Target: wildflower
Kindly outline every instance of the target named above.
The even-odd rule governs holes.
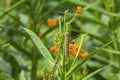
[[[69,51],[72,55],[76,55],[78,50],[78,46],[75,44],[75,40],[71,40],[73,41],[69,44]],[[83,45],[82,46],[80,50],[82,50],[80,51],[84,50]]]
[[[58,20],[53,18],[48,18],[47,21],[48,26],[50,27],[55,26],[58,22]]]
[[[69,47],[69,51],[72,55],[76,55],[76,54],[78,50],[78,46],[75,44],[71,44],[70,42]]]
[[[81,6],[77,6],[77,9],[73,9],[74,12],[80,14],[81,12],[82,7]]]
[[[75,56],[77,55],[78,47],[75,43],[70,43],[69,46],[69,53]],[[52,45],[54,46],[50,47],[50,51],[55,52],[57,55],[59,51],[59,47],[56,45]],[[88,52],[81,52],[78,56],[78,58],[82,58],[81,59],[86,57],[87,55],[88,57]],[[81,50],[85,51],[84,50],[83,46],[80,50],[83,51]]]
[[[86,52],[79,54],[78,58],[79,57],[80,58],[84,58],[88,56],[88,52]]]
[[[83,8],[81,6],[77,6],[77,10],[81,10]]]
[[[56,53],[56,55],[59,51],[59,49],[57,45],[52,45],[54,46],[50,47],[50,51],[52,51]]]

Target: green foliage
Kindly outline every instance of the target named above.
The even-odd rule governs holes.
[[[120,4],[119,6],[120,0],[1,0],[0,3],[0,80],[119,80],[120,78],[120,31]],[[70,53],[69,48],[69,43],[73,43],[78,46],[78,50],[74,55]],[[50,49],[53,45],[57,45],[59,49],[58,54],[51,50]],[[82,58],[78,58],[80,54],[88,51],[89,56]],[[56,24],[50,27],[48,24],[48,19],[56,19],[49,24]],[[79,11],[77,11],[78,6],[83,8]]]

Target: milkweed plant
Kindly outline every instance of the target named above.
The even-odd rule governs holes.
[[[1,0],[0,3],[0,80],[120,80],[120,45],[120,31],[119,33],[120,27],[120,0]]]

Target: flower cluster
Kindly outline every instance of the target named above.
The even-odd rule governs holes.
[[[57,45],[52,45],[54,46],[50,47],[50,51],[52,51],[56,53],[57,55],[59,51],[59,49]]]
[[[75,11],[73,12],[80,14],[81,12],[82,7],[81,6],[77,6],[77,8],[72,10]]]
[[[53,18],[48,18],[47,21],[48,26],[50,27],[55,26],[58,22],[58,20]]]
[[[78,46],[75,44],[69,44],[69,53],[73,54],[71,55],[76,55],[78,50]],[[78,56],[79,58],[83,58],[87,56],[88,56],[88,52],[80,52]],[[81,51],[85,49],[81,48],[80,51],[81,49]]]
[[[78,50],[78,46],[75,44],[70,43],[69,46],[69,53],[73,54],[71,55],[76,55],[76,54]]]
[[[74,56],[76,56],[77,55],[78,47],[75,43],[70,43],[69,46],[69,53]],[[57,55],[59,51],[59,49],[57,45],[52,45],[54,46],[50,47],[50,51],[52,51],[56,53]],[[87,56],[88,56],[88,52],[80,52],[78,56],[79,58],[83,58]],[[80,50],[84,50],[82,47]]]

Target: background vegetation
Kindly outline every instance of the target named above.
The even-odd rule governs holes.
[[[58,80],[120,80],[120,39],[119,41],[120,35],[120,0],[0,0],[0,80]],[[75,45],[79,46],[76,56],[71,55],[67,56],[65,54],[69,46],[67,45],[75,40]],[[87,52],[89,55],[81,59],[76,58],[82,47],[84,48],[83,52]],[[59,54],[55,54],[54,52],[49,51],[50,47],[54,45],[59,45]],[[67,31],[69,34],[69,38],[65,37]],[[82,7],[83,8],[77,11],[78,7]],[[69,43],[67,44],[66,40],[69,40]],[[58,32],[61,35],[57,35]]]

